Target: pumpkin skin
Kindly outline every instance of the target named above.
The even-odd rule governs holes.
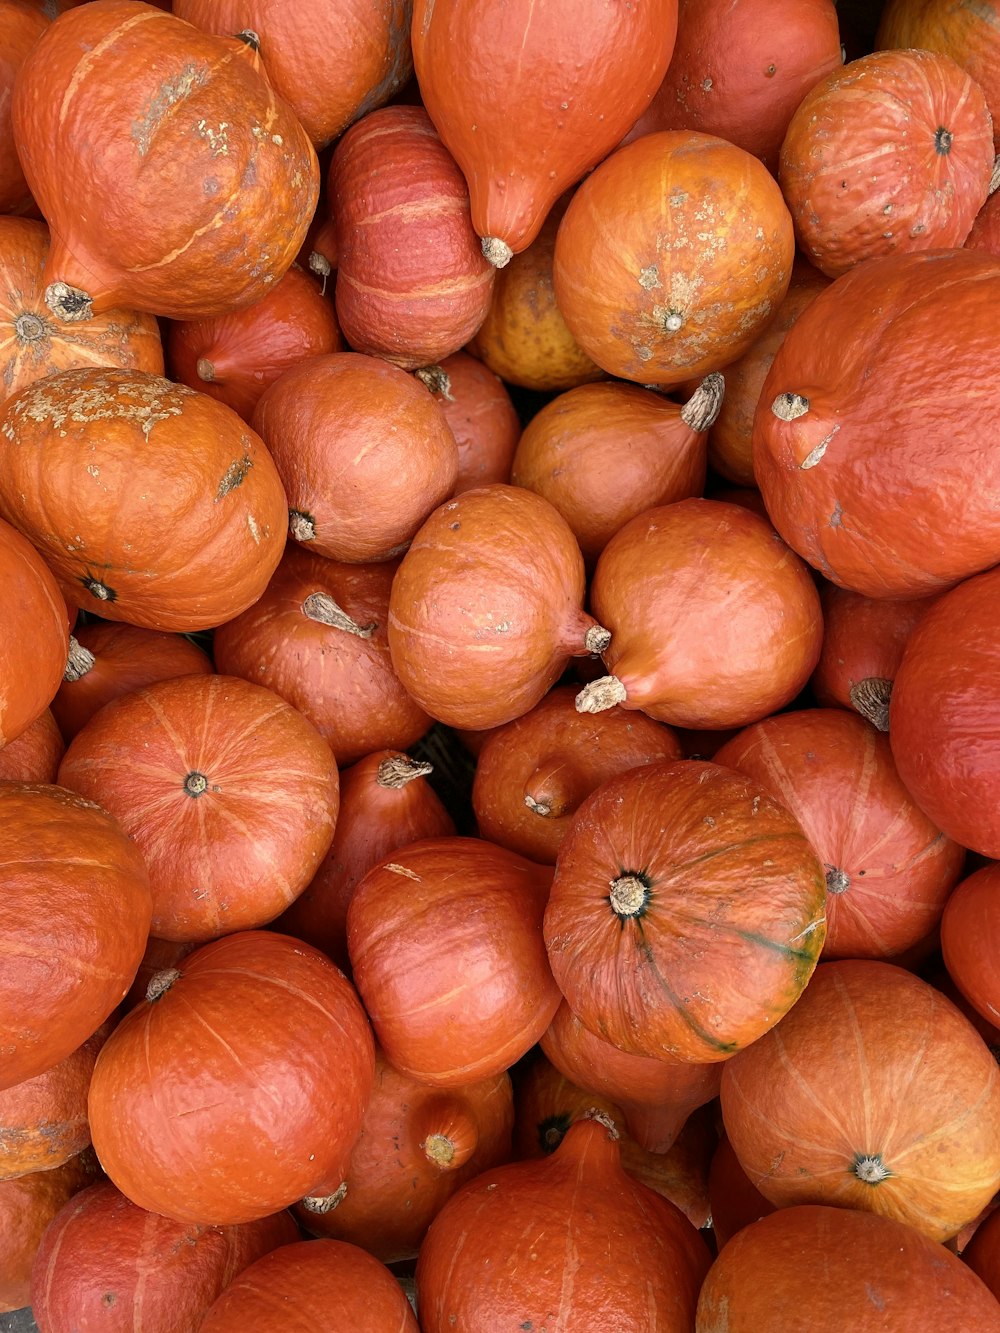
[[[59,686],[69,646],[66,605],[52,572],[30,542],[8,523],[0,520],[0,583],[6,590],[2,612],[0,642],[0,750],[19,737],[48,709]]]
[[[802,1203],[822,1203],[874,1212],[900,1220],[939,1242],[957,1234],[990,1201],[1000,1181],[1000,1078],[994,1058],[970,1022],[934,988],[900,967],[873,960],[844,960],[821,964],[798,1004],[777,1027],[725,1065],[720,1100],[725,1129],[747,1175],[764,1196],[781,1208]]]
[[[377,1050],[375,1083],[360,1135],[348,1163],[342,1189],[333,1194],[337,1202],[329,1209],[330,1200],[305,1200],[294,1210],[301,1225],[313,1235],[358,1244],[385,1264],[415,1258],[432,1219],[462,1184],[510,1157],[514,1110],[511,1080],[505,1071],[480,1081],[442,1091],[398,1073]]]
[[[1000,481],[1000,465],[968,423],[991,419],[993,382],[978,373],[999,354],[994,305],[1000,294],[1000,261],[986,253],[964,250],[893,255],[859,264],[819,294],[787,334],[764,383],[753,426],[753,460],[756,477],[774,526],[789,545],[834,583],[870,597],[910,599],[939,591],[1000,560],[1000,517],[990,497]],[[964,517],[958,532],[953,517],[959,504]]]
[[[789,286],[794,254],[793,222],[773,177],[756,158],[722,139],[682,130],[646,135],[611,154],[575,191],[557,235],[553,272],[555,296],[569,329],[579,344],[607,373],[643,384],[674,386],[717,370],[743,354],[774,315]]]
[[[63,371],[31,384],[7,402],[0,417],[0,513],[31,540],[75,603],[104,617],[154,629],[188,632],[209,628],[236,615],[260,596],[284,549],[286,505],[279,476],[260,440],[229,408],[185,387],[143,372],[102,368]]]
[[[709,1263],[708,1249],[678,1208],[629,1177],[622,1168],[614,1130],[594,1119],[571,1124],[557,1150],[547,1158],[514,1163],[484,1172],[449,1201],[433,1223],[418,1258],[415,1278],[423,1333],[445,1333],[455,1326],[474,1333],[525,1326],[565,1333],[577,1329],[626,1328],[635,1333],[690,1333],[698,1290]],[[566,1264],[574,1262],[573,1279],[567,1291]]]
[[[966,248],[981,249],[995,255],[1000,255],[1000,196],[993,192],[977,214],[965,243]]]
[[[588,566],[592,567],[609,540],[631,519],[653,507],[703,495],[706,475],[706,434],[720,409],[724,388],[721,375],[709,376],[683,407],[647,389],[615,382],[586,385],[568,391],[542,407],[525,427],[513,460],[511,482],[543,496],[564,516],[574,533]],[[615,476],[614,488],[608,487],[608,476]]]
[[[775,1211],[775,1207],[752,1184],[744,1171],[730,1142],[723,1132],[713,1156],[709,1173],[709,1192],[713,1231],[718,1248],[722,1249],[734,1235],[750,1224]]]
[[[338,267],[335,299],[338,319],[349,344],[358,352],[383,357],[406,370],[433,364],[460,350],[483,322],[490,304],[495,270],[485,259],[469,217],[469,194],[465,179],[423,107],[395,105],[370,113],[348,130],[334,149],[327,180],[329,204],[335,224]]]
[[[466,352],[460,351],[444,359],[439,368],[445,379],[432,375],[427,385],[442,408],[457,445],[459,463],[454,495],[484,484],[508,482],[514,454],[521,431],[520,422],[507,388],[496,373]]]
[[[48,26],[52,16],[43,13],[39,7],[23,0],[3,0],[0,4],[0,109],[0,214],[23,214],[33,211],[34,201],[25,179],[18,155],[16,140],[11,122],[11,94],[19,69],[33,46]]]
[[[773,713],[797,696],[815,667],[823,640],[819,597],[806,567],[759,516],[740,506],[715,500],[691,499],[641,513],[612,538],[599,558],[590,589],[594,614],[611,629],[611,642],[601,656],[610,674],[584,687],[576,703],[580,711],[598,711],[617,702],[675,726],[714,730],[744,725]]]
[[[817,1328],[829,1333],[881,1333],[887,1329],[905,1329],[910,1333],[934,1333],[945,1327],[952,1333],[995,1333],[1000,1327],[1000,1307],[985,1286],[958,1258],[912,1228],[894,1220],[851,1209],[808,1205],[782,1209],[749,1225],[727,1244],[706,1278],[698,1303],[696,1331],[706,1333],[725,1328],[730,1333],[754,1333],[766,1327],[770,1333],[806,1333]]]
[[[965,582],[945,595],[925,613],[907,641],[892,692],[889,710],[891,748],[900,775],[918,804],[943,831],[964,846],[987,857],[1000,858],[1000,812],[996,797],[1000,763],[1000,689],[997,676],[1000,570],[994,569]]]
[[[0,781],[15,781],[33,783],[54,783],[65,746],[63,737],[49,707],[13,741],[0,748]]]
[[[148,873],[139,851],[113,817],[91,801],[57,786],[0,782],[0,852],[5,894],[5,935],[17,953],[0,974],[0,1045],[5,1052],[0,1074],[0,1091],[36,1077],[66,1058],[94,1033],[123,997],[140,961],[149,929],[151,902]]]
[[[364,1328],[365,1333],[418,1333],[418,1325],[400,1283],[378,1260],[357,1246],[332,1240],[293,1243],[272,1251],[231,1282],[207,1313],[199,1327],[200,1333],[240,1333],[248,1328],[279,1327],[287,1333],[311,1333],[321,1327],[335,1333]]]
[[[962,1258],[967,1265],[988,1287],[996,1299],[1000,1302],[1000,1216],[991,1215],[980,1224],[969,1242],[961,1252]]]
[[[941,925],[941,945],[947,972],[961,992],[978,1013],[992,1024],[1000,1024],[1000,981],[991,962],[996,956],[995,946],[1000,933],[999,891],[1000,866],[994,863],[981,868],[964,880],[949,898]]]
[[[575,708],[576,689],[571,686],[556,686],[528,713],[491,733],[479,755],[472,788],[472,802],[480,835],[537,862],[554,865],[560,845],[581,802],[608,778],[645,763],[681,758],[680,746],[671,730],[641,715],[615,708],[597,716],[580,715]]]
[[[72,1196],[93,1182],[100,1171],[91,1153],[83,1153],[52,1169],[42,1170],[10,1180],[0,1181],[0,1313],[20,1310],[31,1303],[30,1279],[33,1261],[44,1235],[55,1217]]]
[[[264,924],[279,914],[307,885],[331,843],[339,804],[339,774],[328,744],[305,717],[271,691],[231,676],[209,675],[162,681],[120,697],[105,706],[73,739],[59,768],[60,783],[99,802],[116,816],[142,852],[149,871],[153,900],[151,933],[165,940],[202,941]]]
[[[123,1019],[99,1053],[88,1102],[93,1145],[109,1177],[134,1204],[178,1221],[223,1226],[260,1219],[339,1178],[358,1134],[374,1077],[374,1044],[370,1027],[354,988],[329,960],[306,944],[272,932],[250,931],[234,934],[201,947],[152,981],[146,998]],[[167,1138],[156,1132],[167,1115],[176,1131]]]
[[[262,596],[240,616],[217,627],[212,640],[217,669],[274,690],[307,717],[330,744],[339,765],[348,765],[381,748],[407,748],[426,733],[432,720],[404,688],[393,669],[387,639],[390,590],[398,562],[351,564],[330,560],[292,543]]]
[[[778,180],[793,218],[799,250],[821,271],[833,278],[864,260],[881,255],[962,246],[989,192],[994,158],[992,121],[982,90],[950,57],[923,50],[875,52],[827,75],[807,93],[793,114],[781,150]]]
[[[58,1214],[40,1246],[32,1269],[31,1292],[35,1316],[50,1333],[67,1333],[76,1328],[100,1329],[104,1333],[125,1333],[140,1328],[150,1333],[179,1333],[199,1326],[200,1318],[230,1281],[263,1254],[296,1240],[299,1234],[290,1213],[282,1212],[238,1226],[210,1227],[181,1223],[147,1212],[129,1201],[110,1182],[101,1182],[76,1195]]]
[[[560,849],[544,924],[545,943],[554,977],[572,1010],[592,1033],[633,1054],[703,1063],[723,1061],[759,1038],[795,1004],[813,972],[824,939],[826,886],[820,863],[793,816],[757,782],[713,763],[686,760],[646,765],[607,781],[583,803]]]
[[[150,935],[141,961],[122,1004],[122,1015],[144,999],[150,982],[156,974],[176,966],[179,961],[200,946],[192,942],[166,941]]]
[[[319,556],[359,563],[392,559],[404,549],[433,508],[452,493],[457,475],[457,447],[440,407],[417,380],[379,358],[346,352],[310,358],[286,371],[260,398],[252,422],[272,455],[288,496],[290,536]]]
[[[307,357],[342,351],[344,346],[331,301],[323,295],[315,278],[294,264],[260,300],[240,310],[198,320],[169,322],[165,342],[172,378],[229,406],[249,423],[261,395],[280,375]]]
[[[739,770],[762,785],[794,814],[825,868],[827,888],[827,929],[823,958],[888,958],[905,952],[934,930],[964,866],[964,849],[939,831],[917,806],[897,774],[888,739],[859,716],[840,709],[801,709],[759,721],[718,749],[714,762]]]
[[[549,209],[562,193],[605,157],[648,104],[665,73],[673,49],[677,22],[677,0],[661,0],[629,9],[615,9],[594,0],[558,0],[541,15],[525,0],[506,6],[501,14],[489,0],[415,0],[412,33],[414,66],[423,101],[445,144],[469,181],[473,225],[491,262],[501,267],[534,240]]]
[[[203,29],[224,37],[249,28],[260,35],[261,59],[273,88],[289,103],[317,149],[331,142],[352,122],[387,101],[406,84],[413,70],[409,36],[412,5],[406,0],[389,0],[388,4],[374,4],[369,0],[321,0],[276,7],[267,0],[174,0],[173,13]]]
[[[568,524],[551,504],[523,488],[498,484],[473,489],[437,508],[419,530],[397,570],[389,599],[388,641],[394,669],[407,691],[433,718],[449,726],[480,731],[515,719],[537,704],[562,673],[572,656],[583,656],[606,644],[609,636],[582,608],[585,589],[584,561]]]
[[[438,1088],[454,1088],[504,1071],[531,1048],[548,1025],[561,1000],[546,957],[541,928],[551,871],[481,839],[452,837],[421,840],[395,852],[372,868],[356,887],[347,912],[348,945],[354,980],[386,1057],[399,1072]]]

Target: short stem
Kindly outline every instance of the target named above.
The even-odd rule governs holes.
[[[724,399],[725,383],[723,375],[718,372],[713,372],[704,379],[681,410],[681,419],[691,430],[700,433],[708,431],[717,419]]]
[[[416,1130],[420,1147],[429,1161],[442,1171],[455,1171],[465,1165],[473,1155],[478,1144],[478,1130],[475,1120],[465,1103],[457,1099],[435,1099],[427,1103],[419,1115]]]
[[[201,796],[209,788],[209,781],[205,775],[197,771],[192,771],[187,774],[183,785],[185,793],[194,798]]]
[[[635,917],[644,915],[650,896],[649,880],[643,875],[627,871],[610,883],[609,902],[614,912],[621,918]]]
[[[196,371],[199,378],[205,382],[214,382],[216,378],[215,368],[211,360],[203,357],[197,360],[196,367]]]
[[[451,391],[451,380],[447,372],[439,364],[415,369],[412,373],[430,392],[439,394],[447,401],[451,402],[455,401]]]
[[[513,257],[513,251],[509,245],[498,237],[485,237],[481,239],[481,251],[489,263],[498,269],[505,267]]]
[[[297,510],[289,510],[289,535],[298,542],[305,543],[315,540],[316,533],[315,522],[311,515]]]
[[[316,1214],[321,1215],[331,1212],[342,1202],[347,1192],[347,1183],[345,1180],[332,1194],[321,1196],[309,1196],[302,1199],[301,1204],[306,1211]]]
[[[771,411],[776,418],[785,422],[790,422],[803,416],[810,411],[810,403],[807,397],[792,392],[788,392],[778,395],[771,404]]]
[[[851,884],[850,878],[843,870],[827,864],[825,880],[828,893],[836,895],[846,892]]]
[[[154,974],[147,986],[145,997],[148,1002],[153,1003],[160,999],[174,984],[181,977],[181,972],[175,968],[161,970]]]
[[[621,1137],[613,1118],[608,1113],[596,1108],[590,1108],[584,1114],[584,1119],[593,1120],[605,1127],[608,1132],[609,1138],[616,1141]]]
[[[375,621],[361,626],[355,621],[326,593],[318,592],[307,595],[302,604],[302,611],[308,618],[317,623],[321,623],[364,639],[370,638],[378,626]]]
[[[46,334],[46,324],[35,314],[28,312],[22,312],[13,320],[15,335],[23,342],[30,342],[37,341]]]
[[[889,715],[893,683],[890,679],[870,677],[866,678],[852,686],[849,691],[850,701],[855,710],[881,732],[889,732]]]
[[[577,695],[575,701],[576,711],[582,713],[596,713],[606,711],[624,702],[627,697],[625,686],[615,675],[608,675],[588,683]]]
[[[588,652],[599,655],[606,651],[610,645],[612,637],[611,631],[595,623],[588,628],[584,637],[584,643]]]
[[[93,669],[96,660],[94,654],[78,642],[76,638],[71,635],[69,641],[69,649],[67,663],[64,673],[64,680],[72,684],[81,679]]]
[[[857,1178],[867,1184],[876,1185],[891,1177],[893,1173],[884,1163],[879,1154],[857,1154],[850,1169]]]
[[[400,789],[415,778],[429,775],[433,770],[433,766],[430,762],[416,760],[407,755],[399,754],[387,758],[381,761],[378,767],[376,781],[379,786],[390,789]]]
[[[44,294],[45,303],[55,316],[64,322],[82,322],[92,318],[92,297],[81,289],[73,287],[58,280],[47,287]]]

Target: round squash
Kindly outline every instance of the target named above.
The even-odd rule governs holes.
[[[13,1179],[0,1181],[0,1313],[19,1311],[31,1304],[31,1276],[33,1263],[42,1240],[58,1213],[72,1196],[92,1183],[100,1172],[92,1153],[81,1153],[58,1166]]]
[[[0,780],[34,783],[54,783],[65,746],[64,740],[50,708],[42,713],[13,741],[0,748]]]
[[[454,493],[497,482],[508,483],[514,452],[521,432],[520,421],[507,388],[497,374],[466,351],[460,351],[444,359],[424,381],[442,407],[458,448],[459,468]]]
[[[993,1025],[1000,1025],[1000,972],[996,969],[997,942],[1000,937],[1000,864],[992,863],[974,872],[957,887],[947,902],[941,925],[941,944],[945,965],[952,980],[976,1011]]]
[[[17,143],[11,120],[11,95],[19,69],[35,44],[46,29],[53,16],[31,0],[0,0],[0,215],[33,213],[35,204],[25,179],[17,150]]]
[[[27,539],[11,525],[0,518],[0,585],[5,589],[0,616],[0,750],[23,734],[50,706],[65,669],[69,645],[66,604],[50,568]]]

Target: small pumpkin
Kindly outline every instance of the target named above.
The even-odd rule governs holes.
[[[81,1153],[54,1167],[0,1182],[0,1313],[19,1311],[31,1304],[31,1276],[33,1263],[40,1245],[54,1220],[68,1200],[93,1182],[100,1172],[92,1153]]]
[[[948,899],[941,925],[941,947],[948,974],[975,1010],[992,1025],[1000,1025],[1000,977],[995,966],[997,937],[1000,930],[998,886],[1000,882],[1000,865],[992,863],[979,869],[962,881]]]
[[[723,1133],[720,1138],[710,1166],[708,1185],[714,1238],[720,1251],[744,1227],[775,1211],[775,1206],[760,1193],[747,1176],[727,1136]]]
[[[466,351],[458,351],[421,377],[442,407],[458,447],[459,467],[454,493],[497,482],[508,483],[514,453],[521,431],[520,421],[506,386],[497,374]]]
[[[65,667],[69,644],[66,604],[50,568],[27,539],[11,525],[0,518],[0,585],[6,589],[0,620],[3,632],[0,636],[0,750],[19,737],[50,707]]]
[[[0,748],[0,780],[36,783],[53,783],[66,746],[51,709],[47,708],[14,740]]]

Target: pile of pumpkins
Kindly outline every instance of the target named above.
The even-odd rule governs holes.
[[[41,1333],[78,1330],[627,1333],[997,1333],[1000,1327],[1000,590],[1000,3],[889,0],[882,10],[818,0],[231,0],[0,0],[0,1310],[31,1307]]]

